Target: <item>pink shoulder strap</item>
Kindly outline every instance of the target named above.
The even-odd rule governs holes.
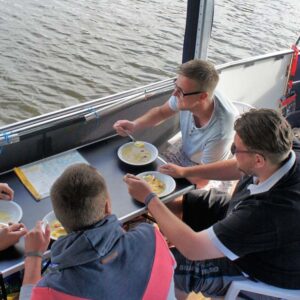
[[[74,296],[69,295],[55,290],[47,287],[34,287],[32,291],[32,293],[31,300],[85,300],[85,298],[82,298]]]
[[[170,284],[173,279],[174,269],[175,265],[175,261],[169,249],[165,240],[157,228],[155,228],[155,233],[156,245],[154,261],[149,281],[145,292],[142,300],[154,300],[152,299],[161,300],[166,300],[170,290],[174,286]]]

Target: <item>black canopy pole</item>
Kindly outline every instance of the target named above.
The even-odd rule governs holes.
[[[184,63],[194,58],[196,41],[198,22],[199,12],[200,0],[188,0],[187,5],[186,23],[183,50],[182,63]]]
[[[186,24],[183,49],[182,63],[186,62],[192,59],[197,58],[206,59],[207,55],[207,50],[212,28],[214,11],[214,0],[188,0],[187,5]]]

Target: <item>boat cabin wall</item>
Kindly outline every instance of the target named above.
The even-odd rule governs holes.
[[[132,120],[141,115],[149,109],[155,106],[163,104],[170,96],[172,92],[168,91],[136,102],[121,103],[112,109],[108,109],[98,113],[87,121],[83,116],[79,116],[66,122],[66,121],[59,122],[49,127],[38,126],[20,135],[20,141],[15,143],[8,144],[1,147],[0,162],[0,174],[17,167],[60,153],[70,150],[83,147],[88,144],[95,143],[108,137],[115,134],[115,132],[112,126],[118,119],[127,119]],[[159,147],[167,140],[167,137],[172,136],[178,131],[179,125],[178,117],[174,117],[160,125],[154,130],[146,130],[135,135],[136,138],[153,143]],[[13,130],[13,126],[9,129]]]
[[[228,97],[231,101],[245,103],[258,108],[270,108],[280,110],[280,99],[286,94],[289,71],[293,53],[292,50],[289,50],[243,60],[218,66],[218,69],[220,73],[220,81],[217,88]]]

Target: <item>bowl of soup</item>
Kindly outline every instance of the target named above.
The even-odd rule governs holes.
[[[120,160],[127,164],[136,166],[140,166],[149,164],[153,162],[157,159],[158,155],[158,151],[156,147],[153,145],[149,143],[141,141],[138,141],[134,142],[130,142],[123,145],[118,149],[118,156]]]
[[[13,223],[17,223],[22,219],[23,213],[22,209],[18,204],[13,201],[1,200],[0,203],[0,223],[4,224]]]
[[[159,197],[163,197],[167,195],[168,195],[174,191],[176,187],[176,183],[174,179],[170,176],[165,174],[163,174],[157,171],[148,171],[139,174],[136,176],[144,180],[150,185],[152,192],[156,193]]]
[[[63,236],[67,235],[67,233],[64,228],[61,224],[57,219],[54,213],[54,211],[52,211],[46,215],[43,219],[43,224],[45,228],[46,224],[49,224],[50,228],[50,235],[51,239],[56,240],[60,237]]]

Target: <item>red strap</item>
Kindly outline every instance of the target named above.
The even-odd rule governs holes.
[[[156,243],[156,247],[154,260],[152,270],[148,284],[148,285],[142,299],[145,300],[166,300],[172,286],[171,283],[173,279],[173,274],[175,265],[175,261],[168,248],[166,242],[157,228],[155,228]]]
[[[292,48],[294,51],[292,62],[290,74],[290,76],[295,76],[297,68],[298,58],[299,50],[296,45],[293,45]]]
[[[31,300],[87,300],[87,299],[74,296],[70,295],[64,293],[50,288],[44,287],[34,287],[32,293]]]
[[[281,105],[284,107],[290,104],[296,100],[296,94],[295,94],[291,96],[286,98],[285,99],[281,101]]]

